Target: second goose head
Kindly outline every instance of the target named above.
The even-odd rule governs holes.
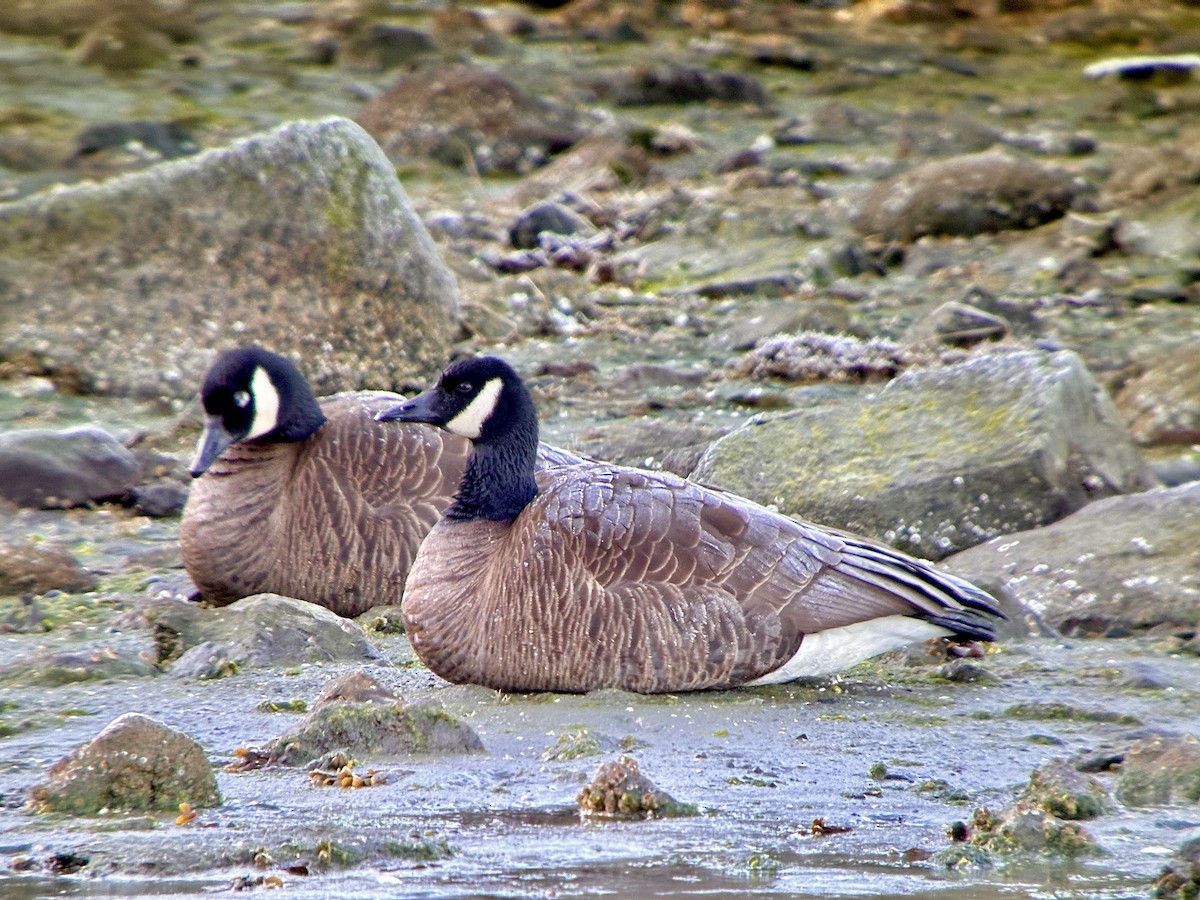
[[[437,426],[471,440],[474,448],[454,503],[445,513],[448,518],[513,520],[538,492],[534,477],[538,447],[538,420],[532,398],[519,376],[504,360],[486,356],[459,361],[444,370],[435,385],[415,398],[377,415],[377,420],[424,423]]]
[[[194,478],[203,474],[227,447],[238,442],[295,442],[309,437],[324,423],[325,417],[306,380],[296,367],[286,358],[258,347],[246,347],[225,352],[211,367],[202,386],[201,399],[206,415],[206,423],[189,470]]]

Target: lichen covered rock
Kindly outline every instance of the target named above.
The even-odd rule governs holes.
[[[1107,396],[1074,353],[1021,351],[980,354],[955,365],[910,369],[874,393],[825,397],[810,408],[754,420],[710,445],[691,476],[814,521],[881,539],[917,556],[937,559],[999,535],[1052,522],[1098,498],[1150,487],[1153,478],[1119,420]]]

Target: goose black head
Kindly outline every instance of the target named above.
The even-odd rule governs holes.
[[[311,436],[324,421],[324,416],[305,378],[289,360],[258,347],[247,347],[224,352],[210,367],[201,389],[201,399],[206,415],[206,423],[190,468],[193,478],[202,475],[217,457],[231,444],[244,441],[266,443],[299,441]]]
[[[496,357],[485,356],[456,362],[443,371],[434,386],[413,399],[377,414],[378,421],[403,421],[430,424],[467,438],[479,446],[527,436],[532,430],[534,446],[537,440],[536,412],[528,391],[515,371],[504,361]]]
[[[435,385],[415,398],[376,415],[377,420],[432,424],[471,440],[473,449],[453,504],[444,513],[450,519],[513,520],[538,492],[534,476],[538,441],[538,422],[531,396],[517,373],[506,362],[494,357],[482,357],[455,362],[442,373]]]

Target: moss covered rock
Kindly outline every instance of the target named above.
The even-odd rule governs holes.
[[[1094,818],[1110,810],[1111,804],[1104,786],[1096,779],[1077,770],[1064,760],[1054,760],[1034,772],[1023,794],[1023,799],[1030,801],[1045,812],[1064,820],[1078,820]]]
[[[456,284],[381,150],[360,127],[344,119],[290,123],[273,132],[103,182],[45,192],[0,207],[0,356],[31,354],[48,374],[71,377],[84,390],[135,396],[191,398],[211,361],[213,348],[257,341],[304,361],[318,394],[359,387],[387,388],[427,375],[444,364],[457,305]]]
[[[919,557],[940,558],[998,535],[1049,523],[1100,497],[1147,488],[1154,482],[1105,393],[1074,353],[1020,351],[983,354],[955,365],[908,370],[875,393],[838,396],[815,407],[755,420],[709,446],[692,477],[815,521],[879,538]]]
[[[199,744],[191,738],[147,716],[136,713],[127,713],[114,720],[94,739],[58,761],[49,769],[47,781],[33,789],[30,802],[38,811],[93,815],[104,811],[175,810],[183,801],[196,808],[220,805],[221,800],[213,770]]]
[[[287,765],[303,765],[334,750],[344,750],[352,756],[383,756],[422,753],[452,754],[483,752],[482,743],[475,731],[434,702],[407,704],[364,672],[353,672],[336,678],[327,684],[309,712],[293,727],[269,743],[265,749],[271,762]]]
[[[971,831],[971,843],[1002,856],[1023,855],[1072,858],[1100,855],[1104,852],[1089,832],[1076,822],[1064,820],[1046,811],[1035,800],[1023,799],[1001,813],[995,815],[984,809],[976,810]]]
[[[128,627],[148,627],[153,631],[159,663],[168,666],[173,675],[208,678],[232,674],[242,667],[338,661],[382,662],[383,658],[357,623],[343,618],[322,607],[301,600],[272,594],[257,594],[221,608],[211,609],[171,597],[156,597],[143,604],[122,622]]]

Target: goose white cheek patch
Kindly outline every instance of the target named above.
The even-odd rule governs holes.
[[[263,367],[257,367],[252,378],[250,388],[254,410],[254,416],[245,439],[253,439],[267,434],[277,426],[280,403],[278,391]]]
[[[497,377],[485,383],[477,395],[465,408],[446,424],[445,428],[449,431],[472,440],[476,439],[482,434],[482,427],[494,410],[503,382]]]

